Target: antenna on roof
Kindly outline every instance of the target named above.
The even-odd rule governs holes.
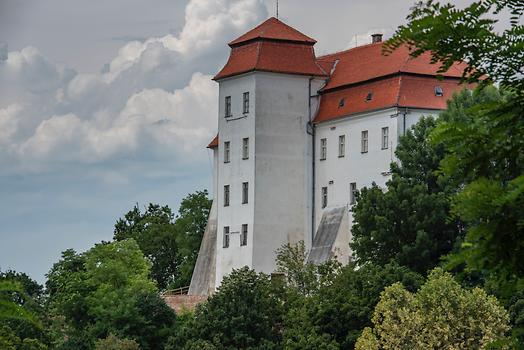
[[[280,1],[276,0],[276,17],[278,20],[279,16],[279,2]]]

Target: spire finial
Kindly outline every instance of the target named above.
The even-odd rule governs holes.
[[[278,20],[279,16],[279,0],[276,0],[276,17]]]

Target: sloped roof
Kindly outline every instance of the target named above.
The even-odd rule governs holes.
[[[335,69],[323,91],[327,91],[345,86],[362,82],[398,73],[413,73],[434,76],[438,74],[439,64],[431,64],[431,54],[427,52],[415,58],[411,58],[408,46],[404,46],[399,48],[388,55],[382,54],[383,43],[379,42],[354,48],[344,51],[320,57],[316,60],[323,62],[334,62],[338,61]],[[460,78],[466,66],[464,63],[457,63],[442,75],[446,77]]]
[[[299,42],[311,45],[315,44],[316,41],[293,28],[274,17],[272,17],[267,20],[238,38],[228,43],[231,47],[254,40],[259,39],[286,41]]]
[[[392,107],[405,107],[427,109],[445,109],[448,100],[452,97],[453,93],[458,92],[469,86],[460,84],[460,80],[455,78],[447,78],[440,80],[435,77],[425,77],[405,74],[378,80],[359,85],[355,85],[329,92],[322,95],[319,110],[314,120],[315,124],[344,117],[354,114]],[[435,89],[438,86],[442,88],[443,96],[435,96]],[[371,100],[366,99],[371,92]],[[342,106],[341,99],[345,99]]]
[[[218,133],[212,141],[211,141],[207,147],[207,148],[214,149],[212,148],[217,148],[219,145],[219,137]]]
[[[327,76],[328,75],[317,62],[313,46],[287,42],[267,41],[254,41],[245,45],[233,47],[231,51],[230,56],[226,64],[218,74],[213,79],[217,80],[253,71],[260,71],[302,75],[321,76]]]

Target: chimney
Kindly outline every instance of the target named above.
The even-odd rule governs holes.
[[[372,43],[377,43],[382,42],[382,40],[383,34],[373,34],[371,35],[372,37]]]

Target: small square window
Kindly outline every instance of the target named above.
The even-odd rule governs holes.
[[[249,112],[249,92],[244,92],[243,95],[243,114],[248,114]]]
[[[246,160],[247,159],[249,158],[249,138],[243,138],[242,149],[242,159]]]
[[[246,246],[247,244],[248,229],[248,225],[247,224],[243,224],[242,227],[242,229],[240,237],[240,246]]]
[[[248,202],[249,187],[249,183],[247,182],[243,182],[242,187],[242,204],[247,204]]]
[[[443,88],[440,86],[436,86],[435,89],[435,96],[440,97],[442,97],[444,95]]]
[[[361,153],[367,153],[368,151],[368,131],[366,130],[361,132]]]
[[[324,138],[320,140],[320,160],[326,160],[327,156],[327,140],[328,139]]]
[[[322,194],[321,198],[322,204],[322,208],[326,208],[328,203],[328,188],[326,187],[322,187]]]
[[[229,185],[225,185],[224,188],[224,207],[226,207],[230,205],[230,187]]]
[[[339,157],[340,158],[345,156],[345,135],[340,135],[339,138]]]
[[[225,226],[223,229],[223,248],[227,248],[229,247],[230,239],[230,230],[229,226]]]
[[[229,163],[230,161],[230,150],[231,146],[230,141],[226,141],[225,143],[224,141],[224,163]]]
[[[382,150],[388,149],[389,143],[389,129],[388,127],[384,127],[383,126],[381,136],[382,134],[381,141],[381,146]]]
[[[226,96],[225,99],[225,117],[227,118],[232,116],[231,103],[231,96]]]

